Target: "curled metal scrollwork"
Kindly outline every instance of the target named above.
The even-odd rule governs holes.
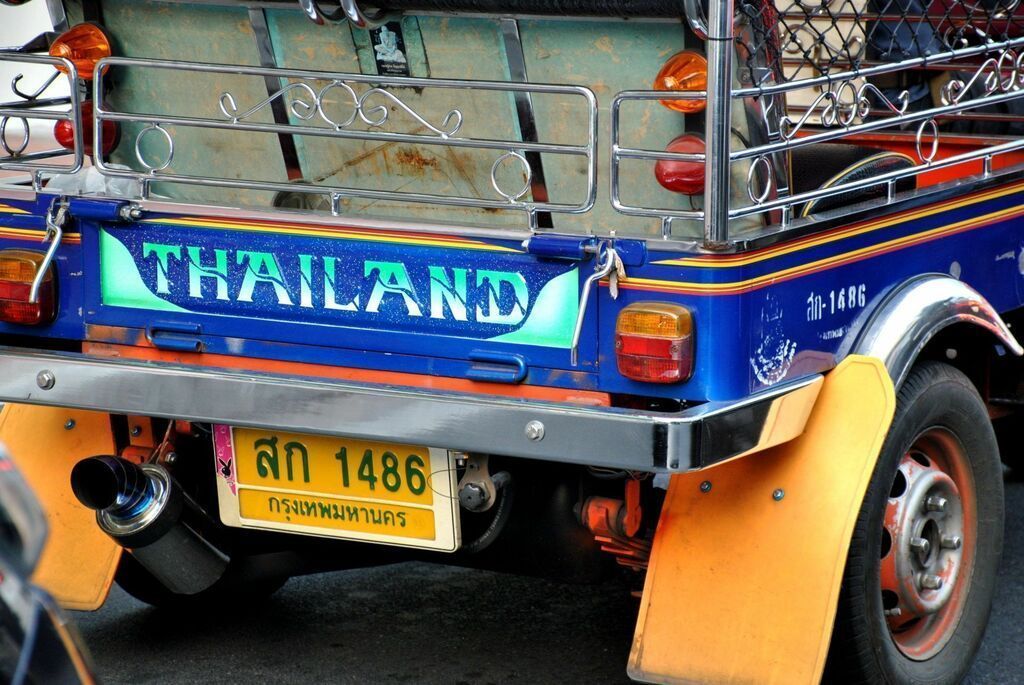
[[[909,93],[905,90],[900,92],[895,103],[873,84],[866,82],[857,87],[850,79],[839,83],[818,95],[799,119],[794,121],[790,116],[784,116],[780,121],[780,132],[784,140],[792,140],[804,125],[814,116],[818,115],[822,126],[846,128],[871,114],[873,107],[870,95],[892,113],[898,115],[906,113],[909,103]]]
[[[134,150],[135,156],[140,165],[144,167],[150,174],[154,174],[169,167],[173,159],[174,153],[174,144],[173,139],[168,131],[160,124],[149,124],[140,130],[135,139]],[[167,149],[165,154],[160,158],[156,164],[152,164],[147,161],[144,156],[141,148],[143,139],[154,132],[159,132],[166,142]]]
[[[524,155],[515,151],[508,151],[497,158],[492,166],[490,173],[490,178],[492,186],[498,194],[511,204],[516,202],[527,194],[532,184],[533,173],[529,163]],[[518,161],[520,165],[525,178],[524,183],[516,192],[510,193],[502,189],[497,177],[500,167],[505,164],[506,160],[514,159]]]
[[[31,140],[31,128],[26,117],[3,116],[0,120],[0,147],[8,156],[17,157],[23,154],[27,149]],[[17,74],[12,79],[10,87],[14,95],[28,103],[33,103],[55,82],[61,73],[55,69],[53,74],[40,86],[32,93],[26,93],[20,89],[19,85],[24,77],[24,74]],[[18,121],[22,128],[21,141],[14,145],[8,136],[8,127],[11,120]]]
[[[921,122],[917,129],[915,139],[915,146],[918,157],[924,164],[930,164],[935,158],[938,152],[940,140],[940,134],[938,126],[934,118]],[[924,151],[923,142],[924,132],[926,128],[931,128],[931,145],[930,149],[926,154]]]
[[[297,82],[289,84],[247,110],[240,113],[233,95],[227,92],[221,94],[219,102],[222,113],[233,123],[240,123],[270,105],[275,100],[292,91],[300,91],[304,97],[293,97],[288,110],[301,121],[308,121],[318,114],[323,121],[337,131],[348,129],[358,120],[373,128],[383,127],[388,121],[391,111],[390,105],[400,108],[420,125],[443,139],[455,136],[463,124],[463,113],[457,109],[450,109],[438,126],[431,123],[396,95],[382,88],[375,87],[359,93],[349,84],[340,80],[333,80],[317,92],[306,82]],[[346,101],[344,105],[352,110],[347,118],[334,118],[328,112],[328,95],[337,90],[344,94]],[[373,98],[383,99],[386,104],[373,104],[369,101]]]
[[[316,93],[308,84],[301,82],[295,82],[287,85],[247,110],[240,113],[233,95],[228,92],[222,93],[219,99],[219,106],[223,114],[233,123],[238,123],[267,107],[275,100],[283,97],[291,91],[300,90],[310,98],[308,102],[300,97],[293,97],[288,110],[297,118],[301,120],[309,120],[316,114],[318,102]]]
[[[24,153],[30,143],[31,131],[26,119],[22,117],[5,117],[0,120],[0,145],[9,156],[16,157]],[[8,127],[9,123],[12,119],[19,122],[22,127],[22,138],[19,144],[13,145],[8,138]]]
[[[959,104],[980,81],[982,92],[975,97],[986,97],[1000,91],[1006,93],[1018,90],[1024,85],[1024,53],[1018,54],[1012,49],[1006,49],[997,56],[985,60],[974,72],[966,82],[962,78],[951,79],[941,88],[940,95],[943,105]]]
[[[774,172],[772,163],[766,155],[761,155],[753,160],[748,170],[747,177],[747,194],[751,201],[756,205],[762,204],[768,199],[772,192],[774,187]],[[759,167],[764,169],[764,185],[759,192],[756,189],[757,171]]]

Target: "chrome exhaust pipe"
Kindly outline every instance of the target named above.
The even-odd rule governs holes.
[[[223,576],[230,558],[207,540],[199,531],[206,516],[164,468],[156,464],[137,465],[124,459],[110,456],[97,456],[83,459],[71,470],[72,491],[81,503],[97,512],[97,521],[102,530],[131,553],[140,563],[170,591],[184,595],[193,595],[209,588]]]

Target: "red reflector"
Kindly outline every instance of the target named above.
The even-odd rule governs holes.
[[[682,347],[681,341],[673,339],[644,337],[627,335],[618,335],[616,345],[618,355],[635,355],[660,357],[670,359],[679,359]]]
[[[82,138],[85,154],[92,155],[94,148],[94,129],[93,106],[91,101],[86,101],[81,104],[80,113],[83,127]],[[68,120],[58,120],[54,127],[54,136],[56,140],[62,147],[73,151],[75,147],[74,136],[74,124]],[[116,121],[104,121],[102,127],[103,148],[101,153],[106,156],[113,150],[118,141],[119,127]]]
[[[616,339],[616,355],[619,372],[624,376],[637,381],[661,383],[672,383],[688,378],[691,371],[691,356],[689,352],[689,338],[680,339],[658,338],[617,334]]]
[[[696,161],[666,160],[662,159],[657,161],[655,165],[655,173],[658,184],[670,191],[687,195],[696,195],[703,192],[705,180],[705,163]],[[692,134],[683,134],[670,142],[666,149],[666,152],[696,154],[705,154],[705,143],[699,136]]]
[[[49,323],[54,319],[56,311],[55,282],[51,272],[43,278],[36,303],[28,303],[32,280],[44,256],[40,253],[22,250],[1,250],[0,255],[0,321],[17,324],[34,325]]]
[[[670,383],[677,382],[689,376],[689,365],[681,360],[674,360],[643,356],[618,355],[617,359],[619,373],[628,378],[639,381],[657,383]]]

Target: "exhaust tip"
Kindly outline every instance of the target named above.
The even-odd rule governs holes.
[[[82,460],[73,467],[71,474],[71,485],[73,493],[84,506],[96,510],[105,510],[137,498],[147,490],[147,477],[136,464],[120,458],[109,456],[97,456]]]

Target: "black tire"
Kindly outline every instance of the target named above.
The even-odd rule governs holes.
[[[200,608],[213,608],[257,602],[269,597],[283,586],[288,580],[287,576],[256,580],[239,578],[230,565],[222,578],[208,589],[193,595],[178,594],[169,590],[127,551],[122,556],[115,577],[117,584],[132,597],[148,605],[167,610],[194,610]]]
[[[898,393],[896,411],[856,523],[844,575],[825,681],[839,683],[881,683],[925,685],[951,685],[963,681],[981,642],[990,612],[1002,547],[1004,510],[1002,472],[998,449],[985,404],[968,378],[953,367],[937,362],[923,362],[914,368]],[[910,459],[927,436],[940,435],[961,449],[958,490],[963,497],[961,512],[973,511],[974,526],[963,523],[964,573],[954,576],[952,599],[947,603],[948,619],[914,618],[892,630],[887,620],[906,621],[913,611],[888,619],[884,613],[881,571],[886,557],[898,551],[888,530],[883,531],[883,519],[890,504],[900,499],[899,483]],[[913,658],[908,655],[904,630],[926,629],[931,625],[941,625],[934,632],[943,636]],[[890,593],[885,600],[891,604],[895,593]]]

